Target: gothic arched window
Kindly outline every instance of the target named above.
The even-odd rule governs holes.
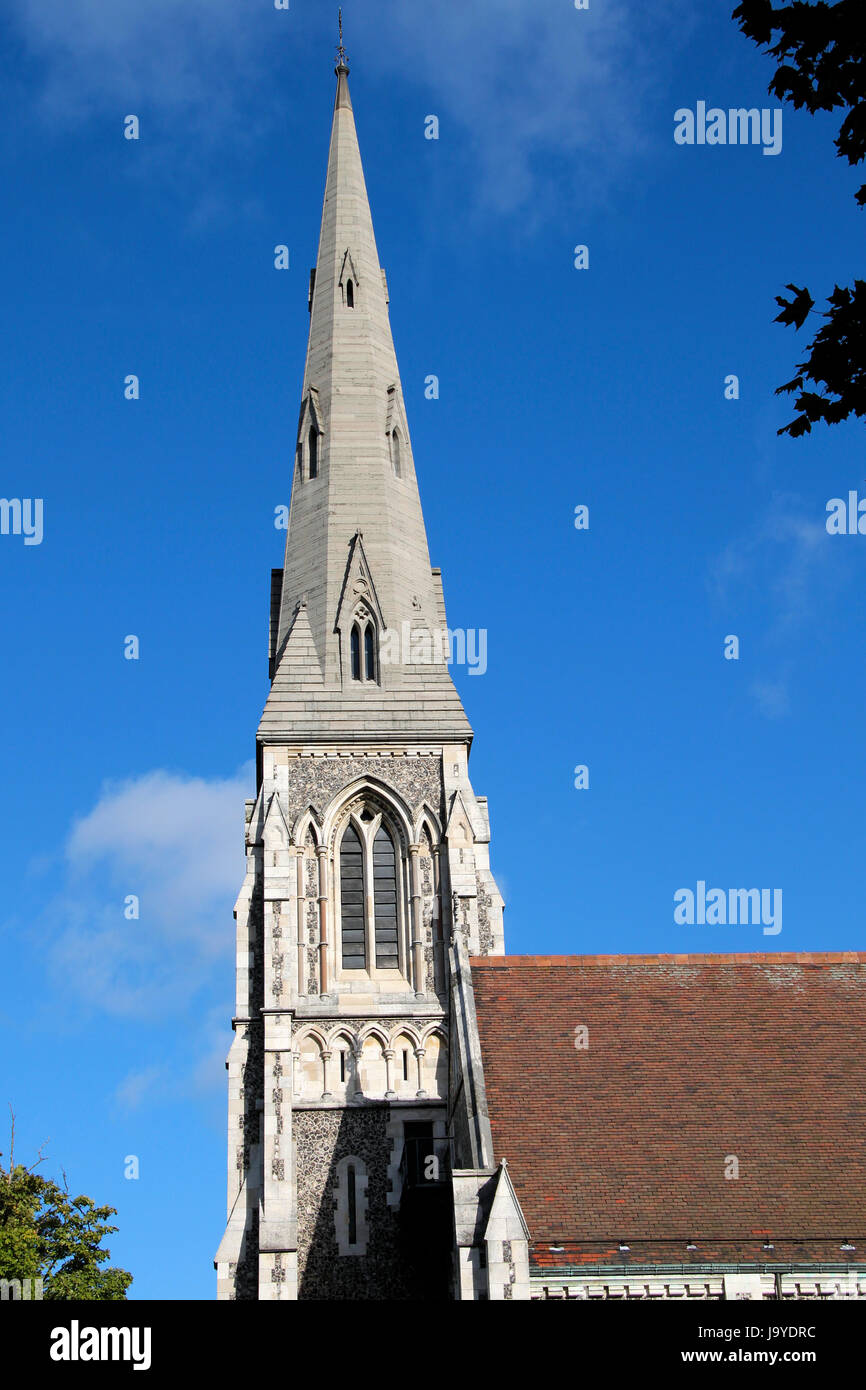
[[[351,824],[344,833],[340,850],[340,877],[342,969],[366,969],[366,942],[364,866],[364,850],[357,832]]]
[[[311,480],[318,476],[318,432],[314,426],[311,426],[308,437],[309,459],[309,466],[308,475]]]
[[[391,440],[392,450],[392,461],[394,473],[397,477],[401,477],[401,454],[400,435],[399,430],[395,427],[392,432]]]
[[[354,308],[354,289],[352,280],[348,279],[346,285],[346,299],[347,307]]]
[[[372,682],[376,682],[376,667],[375,634],[372,623],[368,623],[365,630],[364,639],[365,667],[365,679]]]
[[[365,972],[373,981],[378,976],[412,978],[412,946],[409,940],[409,906],[407,896],[408,871],[406,841],[399,828],[399,823],[374,802],[363,799],[356,803],[335,846],[337,880],[334,899],[335,939],[335,969],[345,976],[350,972]],[[344,1087],[350,1082],[347,1069],[339,1078]]]
[[[383,823],[377,831],[373,844],[374,911],[375,963],[378,969],[399,969],[396,854],[393,839]]]
[[[360,681],[361,677],[360,631],[358,625],[354,624],[351,631],[350,643],[351,655],[351,676],[353,680]]]

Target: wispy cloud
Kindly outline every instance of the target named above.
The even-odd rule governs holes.
[[[10,9],[31,58],[38,64],[40,101],[47,114],[69,120],[100,113],[120,102],[128,112],[143,104],[164,114],[184,113],[216,122],[231,111],[236,91],[246,85],[265,64],[268,10],[233,0],[88,0],[63,0],[62,4],[45,4],[38,0],[11,0]]]
[[[767,718],[774,719],[782,717],[790,712],[790,697],[787,678],[773,680],[755,680],[750,687],[750,691],[760,710]]]
[[[752,651],[757,653],[759,642],[763,660],[773,662],[773,672],[757,675],[748,688],[760,712],[770,718],[781,718],[791,710],[790,681],[803,629],[820,617],[835,590],[847,581],[849,571],[840,552],[826,532],[823,515],[810,514],[799,497],[779,493],[765,513],[710,561],[708,575],[710,588],[718,604],[729,611],[748,615],[753,635]]]
[[[647,5],[638,0],[609,0],[579,11],[571,4],[544,4],[537,0],[502,0],[493,8],[457,0],[441,0],[419,17],[418,8],[401,0],[386,0],[375,24],[388,38],[372,47],[371,58],[383,74],[394,67],[395,50],[402,55],[404,72],[420,78],[431,88],[446,127],[440,139],[468,139],[478,167],[477,197],[500,213],[532,208],[542,216],[544,203],[563,194],[563,178],[574,177],[575,156],[579,155],[581,203],[603,194],[630,168],[644,148],[648,101],[662,84],[695,22],[690,7],[676,0]]]
[[[733,539],[710,563],[710,584],[717,598],[726,604],[746,598],[759,599],[763,602],[769,635],[776,640],[783,638],[814,616],[824,585],[833,581],[837,569],[823,519],[807,513],[800,499],[787,495],[777,495],[768,510],[743,534]]]
[[[644,146],[648,109],[696,21],[686,0],[607,0],[586,10],[537,0],[501,0],[495,8],[453,0],[426,7],[403,0],[381,0],[371,11],[362,6],[346,17],[350,59],[388,85],[397,80],[421,83],[442,123],[440,148],[467,162],[467,184],[473,205],[500,214],[521,211],[529,224],[543,217],[549,205],[579,194],[583,206],[633,170]],[[321,50],[324,73],[335,37],[333,12],[319,17],[231,0],[76,0],[53,6],[41,0],[11,0],[13,15],[38,74],[39,103],[52,120],[70,121],[124,108],[157,121],[182,117],[199,141],[224,130],[246,104],[243,124],[272,120],[284,93],[275,76],[280,44],[291,44],[292,61],[308,63],[310,50]]]
[[[253,769],[249,765],[232,778],[207,780],[159,770],[121,784],[107,784],[94,808],[73,826],[66,844],[64,886],[43,915],[50,938],[50,958],[55,980],[80,1001],[113,1015],[137,1016],[179,1008],[208,982],[213,966],[230,958],[234,941],[232,907],[243,877],[243,800],[252,791]],[[125,904],[132,895],[138,900],[138,917],[126,917]]]
[[[116,1090],[115,1098],[123,1109],[136,1110],[159,1089],[169,1075],[168,1069],[160,1065],[154,1065],[128,1073]]]
[[[121,1110],[131,1112],[177,1102],[217,1096],[224,1098],[226,1080],[225,1061],[231,1042],[231,1031],[225,1010],[220,1006],[209,1008],[189,1019],[184,1028],[165,1041],[165,1056],[149,1064],[131,1070],[115,1088],[114,1099]],[[182,1063],[177,1062],[178,1052],[182,1057]]]

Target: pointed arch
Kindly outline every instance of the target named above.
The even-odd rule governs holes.
[[[323,423],[318,398],[318,389],[311,385],[301,404],[298,425],[296,456],[299,481],[314,479],[320,474],[321,438],[323,434]]]
[[[357,622],[352,625],[350,640],[350,655],[351,677],[353,681],[361,681],[361,641],[360,628]]]
[[[400,389],[396,380],[388,386],[385,413],[385,434],[393,473],[396,478],[411,477],[411,456],[408,427]]]
[[[424,840],[425,832],[431,848],[436,846],[441,842],[442,832],[439,817],[427,802],[423,802],[418,812],[416,823],[416,838],[419,843]]]
[[[337,1163],[335,1171],[334,1224],[339,1257],[363,1256],[366,1252],[368,1236],[367,1201],[367,1189],[368,1181],[366,1165],[362,1159],[354,1155],[347,1155]]]
[[[341,827],[349,807],[363,802],[388,815],[392,828],[396,829],[400,841],[399,851],[402,856],[413,841],[413,817],[410,807],[400,794],[375,775],[369,774],[355,778],[337,792],[324,809],[321,818],[323,839],[331,845]]]
[[[415,1094],[418,1088],[417,1081],[417,1070],[418,1064],[417,1053],[419,1045],[417,1039],[406,1026],[396,1032],[392,1045],[394,1056],[392,1085],[398,1095]]]
[[[424,1033],[421,1046],[423,1050],[420,1071],[421,1084],[420,1089],[428,1095],[446,1097],[448,1089],[448,1040],[441,1027],[433,1026]]]
[[[355,1054],[359,1050],[356,1038],[344,1028],[339,1028],[329,1035],[329,1045],[334,1065],[331,1086],[332,1092],[344,1098],[354,1091],[356,1085],[355,1074]]]
[[[294,1092],[304,1098],[319,1098],[327,1091],[326,1067],[326,1055],[329,1050],[324,1036],[317,1028],[309,1027],[298,1034],[294,1040],[293,1053],[296,1059]]]
[[[310,805],[299,814],[294,824],[292,832],[291,843],[298,847],[306,846],[311,836],[314,847],[322,842],[322,830],[320,822],[314,807]]]
[[[349,249],[347,248],[344,254],[338,282],[345,307],[354,308],[356,303],[357,294],[360,287],[360,279]]]
[[[374,1023],[370,1023],[362,1027],[359,1031],[358,1039],[360,1048],[367,1042],[372,1039],[377,1041],[383,1052],[390,1046],[390,1038],[386,1031],[378,1024]]]

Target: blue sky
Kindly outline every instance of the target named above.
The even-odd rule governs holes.
[[[790,280],[822,293],[862,272],[863,217],[852,197],[859,180],[831,147],[837,123],[784,110],[783,151],[674,144],[677,107],[769,106],[771,66],[729,19],[734,2],[570,5],[564,0],[345,3],[344,16],[351,85],[434,564],[442,566],[450,625],[488,630],[488,672],[454,674],[475,731],[472,782],[491,801],[493,866],[504,891],[509,952],[560,953],[854,949],[862,946],[865,537],[826,535],[826,501],[866,487],[861,424],[778,439],[792,408],[773,389],[790,377],[806,338],[773,324],[774,298]],[[2,1099],[17,1111],[16,1155],[28,1162],[48,1139],[46,1169],[119,1212],[112,1257],[136,1275],[131,1297],[212,1298],[225,1192],[225,1070],[234,990],[232,906],[242,878],[243,798],[252,792],[255,727],[266,695],[269,570],[283,560],[272,514],[288,493],[333,95],[333,7],[294,0],[288,12],[233,0],[69,1],[61,7],[9,0],[0,51],[0,287],[3,305],[0,496],[44,499],[43,544],[0,535],[2,637]],[[784,930],[673,924],[673,893],[695,884],[782,889]],[[127,373],[141,377],[141,400],[123,400]],[[123,140],[126,114],[140,116],[141,140]],[[140,661],[123,660],[125,635],[140,637]],[[273,269],[277,243],[290,246],[290,270]],[[123,918],[126,895],[141,896],[140,920]],[[589,245],[589,270],[573,268],[574,245]],[[726,635],[740,637],[740,660],[723,659]],[[440,140],[423,139],[429,113],[440,116]],[[576,505],[590,506],[589,530],[574,530]],[[440,376],[440,399],[424,399],[427,374]],[[740,399],[724,400],[727,374],[739,376]],[[575,765],[589,766],[589,789],[574,789]],[[140,1179],[123,1178],[128,1154],[139,1156]]]

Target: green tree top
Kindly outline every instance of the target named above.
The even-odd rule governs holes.
[[[0,1153],[0,1278],[8,1280],[42,1278],[44,1299],[102,1301],[124,1300],[133,1275],[117,1267],[103,1267],[110,1258],[110,1251],[102,1246],[103,1239],[119,1230],[107,1220],[117,1212],[112,1206],[97,1206],[88,1196],[71,1197],[64,1173],[63,1186],[33,1171],[43,1161],[41,1153],[30,1169],[14,1162],[14,1115],[9,1161],[5,1168]]]

